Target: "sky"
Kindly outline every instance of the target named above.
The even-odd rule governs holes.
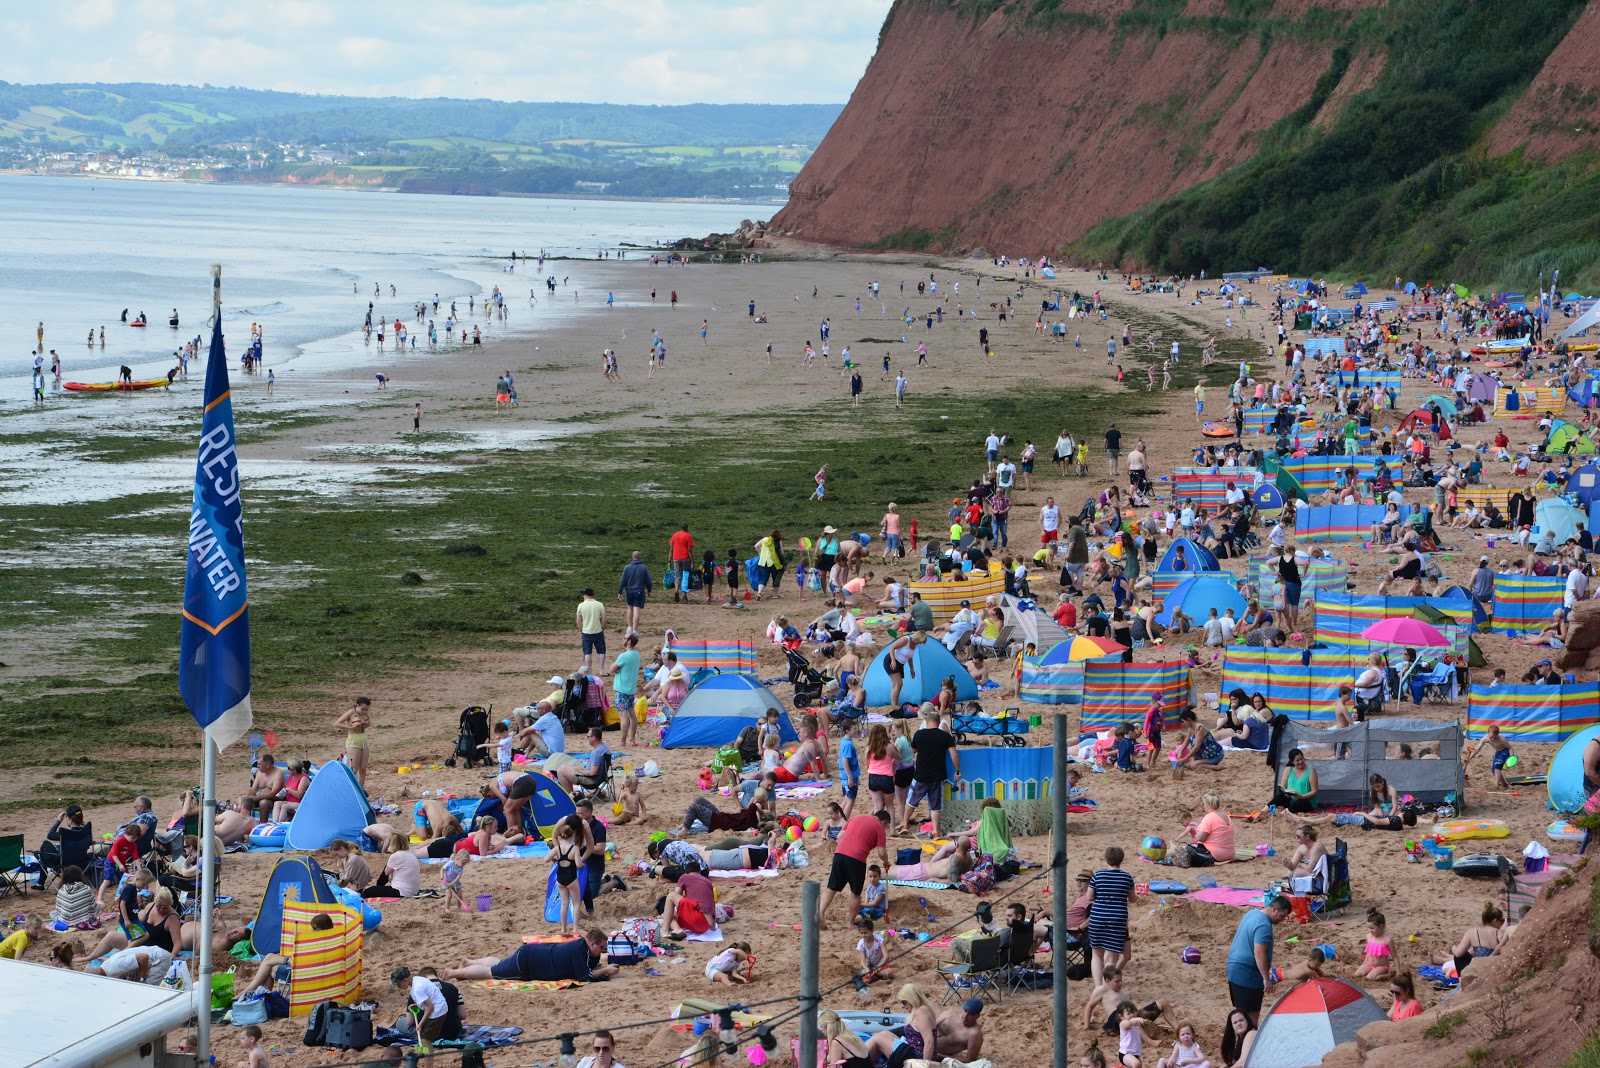
[[[0,80],[12,82],[157,82],[352,95],[626,103],[841,103],[847,100],[871,57],[889,0],[456,0],[62,0],[49,4],[0,3]]]

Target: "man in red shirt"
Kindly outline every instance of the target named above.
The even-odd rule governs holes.
[[[874,848],[878,851],[884,871],[890,866],[886,845],[890,814],[885,810],[880,810],[870,815],[854,816],[847,820],[837,840],[829,875],[819,903],[818,916],[819,929],[826,929],[825,916],[833,897],[848,887],[851,901],[848,915],[854,920],[862,905],[861,893],[866,877],[868,856]]]
[[[671,576],[673,601],[678,603],[681,593],[684,600],[688,600],[688,588],[685,584],[688,575],[692,569],[692,556],[695,543],[686,523],[681,525],[679,531],[671,536],[670,545]]]

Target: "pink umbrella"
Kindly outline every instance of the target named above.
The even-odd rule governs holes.
[[[1366,628],[1362,633],[1363,637],[1376,641],[1397,645],[1421,647],[1448,647],[1450,643],[1448,638],[1435,627],[1421,620],[1411,617],[1392,617],[1380,621]]]

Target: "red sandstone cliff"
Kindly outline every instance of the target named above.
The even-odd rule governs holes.
[[[1057,17],[1047,26],[1028,19],[1033,0],[1003,3],[981,20],[957,0],[896,0],[872,61],[843,113],[791,187],[790,203],[772,220],[772,232],[820,243],[858,247],[911,228],[934,232],[936,247],[979,247],[1016,256],[1052,252],[1097,224],[1176,194],[1250,158],[1257,134],[1310,101],[1316,80],[1330,67],[1333,45],[1207,30],[1203,19],[1229,13],[1226,0],[1190,0],[1183,13],[1199,26],[1164,33],[1117,31],[1117,19],[1138,0],[1059,0]],[[1499,153],[1523,144],[1547,158],[1595,145],[1594,99],[1600,80],[1600,5],[1594,5],[1552,56],[1526,96],[1495,128],[1487,148]],[[1324,126],[1334,110],[1380,77],[1386,57],[1369,51],[1355,55],[1315,121]],[[1277,0],[1269,15],[1290,20],[1312,8],[1345,10],[1375,6],[1383,0]]]

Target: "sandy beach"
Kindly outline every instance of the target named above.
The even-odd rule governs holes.
[[[964,395],[1080,386],[1117,393],[1142,392],[1150,322],[1163,322],[1161,348],[1181,329],[1186,359],[1236,311],[1123,292],[1121,284],[1065,269],[1050,288],[1105,295],[1110,318],[1074,321],[1061,341],[1032,330],[1041,285],[975,260],[938,264],[822,254],[763,263],[651,267],[646,261],[554,261],[549,270],[571,281],[552,296],[522,271],[505,278],[510,320],[486,330],[485,347],[428,355],[360,353],[335,370],[280,374],[270,399],[262,376],[236,376],[233,395],[240,410],[289,416],[337,410],[339,418],[290,429],[244,454],[267,464],[309,463],[346,474],[343,493],[365,493],[374,464],[434,463],[465,468],[552,439],[665,426],[689,435],[714,422],[764,438],[782,420],[851,406],[849,379],[838,366],[847,345],[864,379],[858,435],[877,434],[894,404],[894,375],[905,372],[909,394],[961,406]],[[544,679],[578,665],[577,634],[541,632],[462,644],[442,670],[370,673],[353,663],[340,691],[275,697],[257,706],[257,728],[277,731],[279,756],[327,760],[339,752],[332,722],[356,692],[374,699],[372,796],[393,802],[429,793],[476,796],[484,778],[467,769],[434,769],[452,749],[461,707],[492,703],[498,716],[544,693]],[[474,865],[465,877],[468,894],[491,893],[493,910],[470,916],[425,899],[385,904],[383,924],[365,943],[366,993],[387,1023],[402,1007],[384,979],[394,965],[451,967],[464,957],[509,954],[525,935],[544,934],[545,862],[496,860]],[[1403,966],[1414,967],[1469,927],[1494,887],[1408,864],[1397,834],[1349,832],[1355,902],[1346,915],[1299,938],[1339,946],[1329,973],[1346,976],[1359,960],[1368,906],[1386,911]],[[1215,1061],[1229,1002],[1221,968],[1240,911],[1224,906],[1142,899],[1132,913],[1133,955],[1126,989],[1137,1002],[1170,999]],[[1200,794],[1215,788],[1235,814],[1264,809],[1272,778],[1260,756],[1245,753],[1178,783],[1163,774],[1085,776],[1099,810],[1071,821],[1069,870],[1097,867],[1107,845],[1123,846],[1136,880],[1174,873],[1140,859],[1135,847],[1145,834],[1174,835],[1180,808],[1200,812]],[[533,992],[464,988],[471,1022],[522,1026],[528,1036],[550,1033],[561,1019],[589,1026],[662,1016],[683,997],[713,997],[701,969],[716,947],[690,943],[678,960],[580,990]],[[796,993],[800,878],[826,878],[827,846],[816,844],[812,869],[721,892],[735,913],[726,937],[750,941],[759,959],[747,1001]],[[657,592],[644,616],[642,649],[658,647],[668,626],[682,638],[758,638],[763,679],[785,675],[784,657],[761,637],[774,608],[804,621],[821,612],[821,595],[786,588],[773,606],[672,605]],[[999,427],[1040,447],[1031,490],[1017,490],[1012,543],[1032,551],[1046,494],[1070,509],[1126,475],[1108,475],[1095,412],[1066,411],[1061,419],[1092,444],[1088,478],[1063,478],[1047,460],[1058,424]],[[651,822],[614,830],[618,868],[642,855],[650,832],[679,822],[709,751],[647,749],[624,754],[635,763],[656,759],[664,774],[643,786]],[[1048,992],[1022,993],[984,1011],[985,1055],[1004,1068],[1045,1062],[1053,1031]],[[1200,439],[1188,391],[1156,391],[1136,400],[1148,413],[1124,428],[1124,444],[1145,440],[1153,474],[1184,464]],[[1489,795],[1480,762],[1468,791],[1472,814],[1503,819],[1513,828],[1507,846],[1545,837],[1544,787]],[[824,524],[875,532],[883,505],[806,504],[811,485],[795,484],[793,509],[771,520],[793,538],[816,535]],[[967,929],[974,899],[958,892],[893,891],[890,916],[914,930]],[[856,969],[855,941],[837,907],[821,956],[826,1008],[864,1007],[847,984]],[[225,860],[223,923],[252,919],[273,854],[242,854]],[[659,1027],[617,1033],[617,1059],[636,1068],[669,1061],[692,1043],[692,1037]],[[601,897],[595,924],[607,930],[651,910],[658,887],[640,878],[624,894]],[[44,761],[4,777],[0,801],[71,794]],[[982,440],[935,442],[949,464],[949,497],[983,473]],[[1440,561],[1451,582],[1465,582],[1482,544],[1473,534],[1449,533]],[[1389,554],[1343,544],[1358,593],[1372,593]],[[1480,635],[1484,655],[1515,678],[1544,653]],[[1287,817],[1238,827],[1240,854],[1292,840]],[[1262,887],[1281,870],[1270,857],[1214,871],[1222,884]],[[902,960],[896,976],[942,996],[933,950]],[[1132,322],[1139,362],[1119,385],[1104,350]],[[272,1021],[266,1031],[287,1064],[301,1063],[300,1022]],[[807,465],[849,466],[852,439],[808,449]],[[245,749],[224,755],[221,793],[235,796],[245,784]],[[520,406],[497,412],[493,382],[507,368],[515,374]],[[489,1058],[502,1067],[553,1061],[553,1044]],[[658,572],[670,530],[641,532],[638,547]],[[1524,775],[1545,770],[1555,746],[1518,746]],[[1073,1054],[1089,1045],[1079,1026],[1088,988],[1071,989]],[[933,501],[902,511],[932,531],[948,520]],[[1465,701],[1404,712],[1442,721],[1466,718]],[[651,376],[646,356],[653,329],[665,337],[668,363]],[[109,831],[128,816],[125,804],[92,809],[97,830]],[[1434,387],[1409,379],[1391,424]],[[31,846],[54,813],[30,809],[20,822]],[[1017,840],[1024,861],[1048,864],[1048,839]],[[1219,412],[1232,365],[1220,362],[1208,381]],[[1216,691],[1220,672],[1204,653],[1196,689]],[[1034,884],[1019,901],[1048,913],[1047,882]],[[621,382],[601,376],[603,349],[617,351]],[[1016,702],[1010,686],[984,694],[986,709]],[[613,651],[620,642],[621,605],[608,596]],[[1493,465],[1482,496],[1513,486]],[[1281,940],[1298,932],[1280,930],[1279,964],[1305,955]],[[1469,446],[1493,436],[1493,423],[1461,433]],[[820,321],[831,323],[830,365],[822,363]],[[794,807],[821,814],[838,789]],[[418,402],[425,434],[415,449],[408,440]],[[890,1005],[894,991],[880,984],[864,1006]],[[1537,438],[1532,422],[1507,429],[1517,443]],[[1046,574],[1035,589],[1052,606],[1056,583]],[[1031,742],[1051,743],[1049,708]],[[934,276],[939,296],[916,296],[915,284]],[[675,489],[641,480],[639,493],[671,495]],[[1010,296],[1018,315],[1002,324],[996,313]],[[441,434],[456,444],[446,456],[429,451]],[[1000,884],[989,899],[1003,902],[1020,880]],[[1200,965],[1181,963],[1184,946],[1199,948]],[[939,305],[945,317],[930,330],[922,317]],[[807,341],[819,349],[814,366],[803,366]],[[684,518],[693,525],[697,501],[682,500]],[[1265,312],[1250,312],[1249,328],[1267,326]],[[174,799],[161,795],[155,809],[164,818]],[[981,350],[978,330],[987,329],[992,357]],[[389,389],[376,390],[373,374],[390,375]],[[785,1056],[795,1025],[779,1030]],[[957,323],[958,305],[978,318]],[[400,763],[424,765],[402,778]],[[1386,1006],[1383,984],[1368,985]]]

